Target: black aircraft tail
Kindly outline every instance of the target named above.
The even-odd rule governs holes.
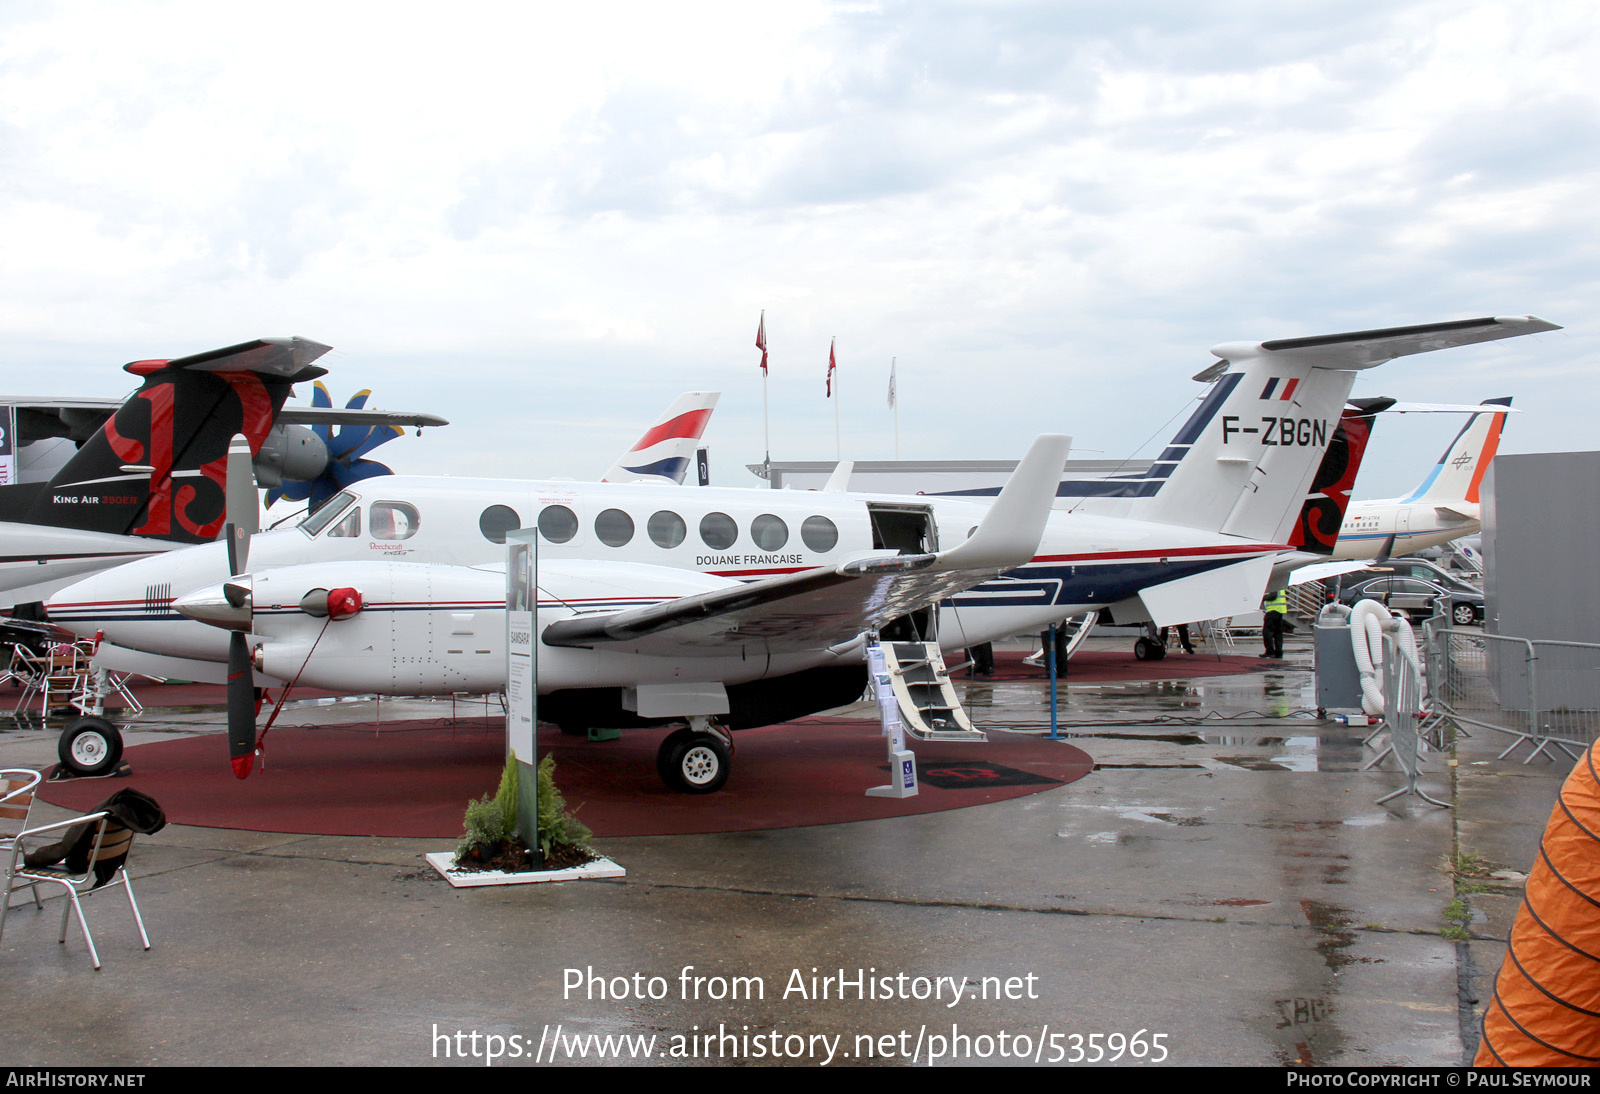
[[[1288,542],[1295,550],[1331,557],[1342,526],[1355,480],[1370,438],[1376,415],[1394,405],[1395,399],[1379,397],[1349,400],[1314,478]]]
[[[268,338],[172,360],[134,361],[124,369],[145,379],[143,384],[87,442],[21,512],[6,513],[6,519],[42,525],[194,543],[215,540],[225,520],[225,467],[230,437],[241,433],[249,440],[252,455],[257,454],[294,384],[326,375],[326,370],[310,364],[331,348],[302,338]]]

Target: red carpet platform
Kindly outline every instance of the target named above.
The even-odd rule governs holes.
[[[1092,770],[1093,760],[1074,745],[997,732],[984,744],[917,743],[921,795],[905,801],[864,797],[865,789],[888,782],[884,741],[873,722],[838,719],[810,719],[735,734],[735,770],[723,790],[706,797],[668,791],[655,774],[655,751],[666,730],[630,731],[616,741],[593,743],[548,729],[541,733],[541,753],[555,752],[557,779],[570,809],[599,836],[681,834],[764,829],[882,818],[957,808],[1017,797],[1077,780]],[[479,717],[450,724],[408,722],[272,729],[266,740],[267,768],[240,782],[230,774],[220,734],[129,747],[130,778],[49,783],[41,796],[54,803],[87,811],[122,786],[133,786],[159,800],[173,823],[244,830],[339,835],[457,838],[466,801],[493,792],[504,760],[504,721]]]
[[[1242,641],[1238,649],[1245,652],[1222,655],[1205,652],[1189,655],[1177,650],[1169,651],[1167,657],[1158,661],[1140,661],[1128,650],[1105,651],[1081,650],[1072,656],[1066,672],[1058,676],[1061,683],[1090,683],[1199,678],[1261,671],[1263,666],[1259,650]],[[995,675],[983,679],[1006,682],[1028,680],[1049,681],[1046,669],[1022,663],[1022,654],[999,653],[995,656]],[[958,681],[968,679],[968,670],[964,667],[953,674]]]

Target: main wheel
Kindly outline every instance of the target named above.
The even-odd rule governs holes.
[[[1134,652],[1136,659],[1141,661],[1152,660],[1160,660],[1165,657],[1166,651],[1164,646],[1147,638],[1141,637],[1135,643]]]
[[[102,718],[89,716],[73,720],[63,731],[58,743],[58,755],[63,765],[74,774],[88,777],[105,775],[114,768],[121,756],[123,745],[119,730],[110,722]]]
[[[1476,621],[1476,611],[1473,605],[1469,603],[1456,603],[1452,609],[1452,621],[1457,625],[1468,625]]]
[[[714,792],[724,785],[731,770],[732,757],[726,743],[715,735],[680,728],[663,740],[657,755],[657,772],[669,788],[683,793],[706,794]]]

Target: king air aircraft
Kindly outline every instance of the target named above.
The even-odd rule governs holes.
[[[1219,362],[1196,377],[1211,385],[1188,420],[1141,480],[1109,483],[1093,512],[1040,509],[1057,492],[1066,438],[1038,440],[998,500],[395,477],[354,485],[296,527],[242,537],[232,565],[223,543],[143,560],[66,588],[48,603],[51,620],[85,635],[103,631],[110,648],[235,665],[247,694],[230,705],[230,750],[243,777],[255,748],[253,714],[246,713],[249,666],[267,678],[353,693],[429,694],[496,691],[505,685],[505,533],[525,526],[539,529],[539,716],[568,728],[692,720],[725,772],[730,749],[709,715],[733,729],[769,724],[854,701],[866,685],[861,632],[906,633],[953,648],[1036,629],[1072,614],[1111,607],[1118,621],[1183,622],[1240,613],[1258,606],[1276,555],[1286,548],[1357,372],[1401,356],[1559,328],[1533,317],[1513,316],[1214,347]]]

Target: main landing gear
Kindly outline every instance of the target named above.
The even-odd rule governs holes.
[[[1166,655],[1166,648],[1164,644],[1147,637],[1137,639],[1134,648],[1134,655],[1138,661],[1162,660]]]
[[[669,788],[683,793],[708,794],[722,788],[730,773],[734,750],[730,733],[704,716],[691,716],[690,727],[677,730],[666,737],[658,750],[657,763],[658,774]]]

